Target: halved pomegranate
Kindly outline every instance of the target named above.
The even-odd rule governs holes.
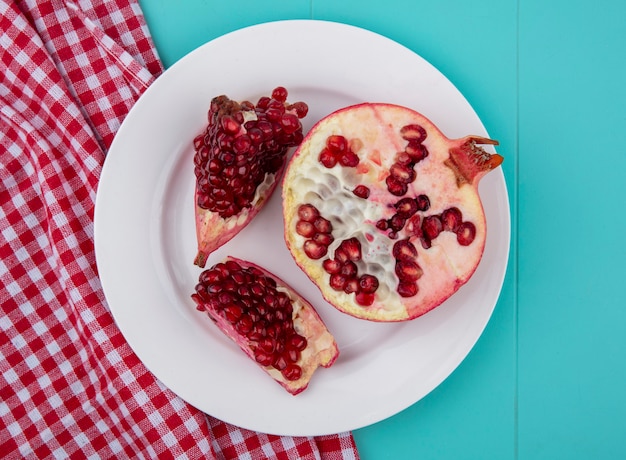
[[[295,395],[306,389],[314,372],[319,366],[330,367],[340,354],[335,340],[314,308],[307,301],[280,279],[254,263],[231,257],[226,259],[201,273],[193,298],[199,311],[204,311],[217,325],[232,340],[267,373],[290,393]]]
[[[283,182],[283,207],[286,243],[296,262],[319,288],[326,300],[340,310],[357,317],[378,321],[397,321],[413,319],[437,307],[470,279],[481,259],[486,239],[486,221],[477,188],[481,178],[504,160],[500,155],[487,153],[479,144],[497,145],[497,141],[475,136],[450,140],[428,119],[411,109],[391,104],[365,103],[338,110],[318,122],[307,135],[289,163]]]
[[[208,125],[203,133],[194,138],[194,171],[196,178],[195,203],[196,228],[198,251],[194,263],[204,268],[209,254],[227,242],[246,226],[265,204],[274,190],[283,171],[288,148],[299,145],[303,137],[300,119],[307,115],[308,107],[305,102],[287,103],[287,90],[283,87],[276,87],[270,97],[261,97],[255,105],[248,101],[238,103],[224,95],[213,98],[208,113]]]

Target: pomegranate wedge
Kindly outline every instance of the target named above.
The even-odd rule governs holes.
[[[209,254],[230,240],[246,226],[265,204],[275,189],[279,178],[283,172],[288,148],[299,145],[303,137],[300,119],[307,115],[308,107],[304,102],[287,103],[287,89],[277,86],[269,97],[261,97],[255,105],[248,101],[236,102],[224,95],[213,98],[208,114],[208,125],[203,133],[194,138],[194,172],[196,177],[195,200],[195,213],[198,250],[194,263],[201,267],[205,266]]]
[[[340,310],[357,317],[377,321],[399,321],[413,319],[437,307],[469,280],[482,258],[486,235],[486,222],[478,191],[478,183],[483,176],[502,163],[501,155],[488,153],[479,144],[497,145],[496,141],[476,136],[450,140],[428,119],[411,109],[395,105],[366,103],[341,109],[319,121],[307,135],[289,163],[283,182],[283,210],[287,245],[296,262],[319,288],[327,301]]]
[[[339,352],[336,342],[315,310],[308,302],[277,277],[255,264],[228,256],[224,261],[201,273],[193,298],[199,311],[205,311],[219,328],[268,374],[292,395],[305,391],[317,367],[330,367],[338,357]]]

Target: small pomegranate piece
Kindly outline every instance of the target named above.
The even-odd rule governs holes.
[[[503,159],[499,154],[487,152],[480,144],[497,145],[496,141],[476,136],[450,140],[426,117],[408,108],[389,104],[366,103],[340,109],[319,121],[306,136],[288,164],[283,181],[283,207],[285,240],[294,260],[319,288],[325,299],[339,310],[357,317],[377,321],[400,321],[413,319],[440,305],[470,279],[482,258],[486,236],[486,222],[478,191],[478,183],[484,175],[500,165]],[[324,222],[324,238],[316,238],[310,227],[317,221]]]
[[[261,97],[255,107],[250,101],[237,102],[224,95],[213,98],[208,113],[208,124],[205,130],[194,139],[194,172],[196,177],[195,208],[198,251],[194,263],[201,267],[205,266],[209,254],[230,240],[249,223],[265,204],[277,186],[277,180],[282,173],[289,148],[299,145],[303,137],[301,119],[307,114],[308,108],[305,102],[287,103],[287,90],[283,87],[276,87],[269,96]]]
[[[217,326],[266,372],[290,393],[295,395],[305,390],[318,366],[329,367],[335,362],[339,353],[335,340],[314,308],[303,298],[281,280],[264,269],[253,263],[231,257],[226,259],[201,273],[192,298],[196,303],[197,310],[207,313]]]

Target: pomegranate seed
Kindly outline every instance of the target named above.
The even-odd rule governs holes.
[[[400,282],[397,289],[398,294],[402,297],[411,297],[415,296],[418,292],[418,288],[417,283],[413,282]]]
[[[286,379],[290,381],[294,381],[300,379],[302,375],[302,371],[301,367],[296,364],[292,363],[290,364],[289,364],[282,370],[282,374],[285,378]]]
[[[449,231],[456,232],[459,226],[462,222],[462,214],[460,210],[456,207],[452,207],[442,212],[441,218],[443,225],[443,229]]]
[[[389,227],[390,228],[395,232],[397,232],[403,229],[406,223],[406,217],[402,215],[398,214],[394,214],[391,218],[388,223]]]
[[[242,315],[243,311],[242,307],[236,304],[230,304],[225,306],[222,312],[226,319],[231,323],[236,323]]]
[[[285,133],[289,134],[294,133],[297,129],[301,127],[300,121],[296,115],[289,113],[285,113],[280,120],[281,125]]]
[[[406,194],[408,190],[407,184],[400,182],[392,176],[388,176],[386,179],[386,183],[388,191],[393,195],[398,196],[402,196]]]
[[[313,221],[313,224],[316,230],[321,233],[330,233],[332,230],[332,226],[329,220],[326,219],[320,216]]]
[[[397,181],[401,183],[406,184],[413,182],[415,180],[416,174],[413,168],[408,165],[403,165],[397,162],[391,165],[390,172],[391,176]]]
[[[225,134],[233,135],[239,132],[241,125],[232,117],[228,115],[222,116],[221,122],[222,128]]]
[[[443,229],[443,225],[441,220],[438,216],[435,215],[424,218],[422,225],[422,230],[424,235],[427,239],[432,240],[436,238],[440,234]]]
[[[381,219],[376,222],[376,227],[380,230],[386,230],[389,228],[388,221],[384,219]]]
[[[307,115],[308,111],[308,106],[306,103],[302,102],[297,102],[295,103],[290,105],[289,108],[291,110],[295,110],[296,114],[299,118],[303,118]]]
[[[272,363],[273,359],[273,355],[272,353],[268,353],[258,348],[254,351],[254,357],[256,361],[260,364],[264,366],[270,366]]]
[[[411,141],[411,140],[415,141],[422,142],[426,139],[427,135],[426,130],[421,126],[416,124],[404,125],[400,130],[400,133],[403,139]]]
[[[359,163],[359,156],[354,153],[350,151],[341,154],[338,161],[341,165],[345,167],[356,167]]]
[[[353,190],[353,194],[361,198],[367,199],[368,198],[370,194],[370,190],[367,186],[363,185],[357,185]]]
[[[423,194],[420,194],[416,199],[418,210],[423,212],[428,210],[430,207],[430,200],[427,195]]]
[[[312,240],[317,243],[323,245],[327,247],[334,241],[334,237],[329,233],[317,233],[313,236]]]
[[[416,163],[422,160],[428,156],[428,151],[424,145],[415,141],[410,141],[405,148],[405,152],[412,162]]]
[[[322,264],[325,271],[330,274],[334,274],[339,273],[340,269],[341,269],[342,265],[339,261],[332,259],[325,259]]]
[[[285,87],[280,86],[278,87],[277,87],[272,91],[271,96],[272,98],[278,101],[285,102],[287,98],[288,94],[288,92]]]
[[[361,291],[356,293],[355,298],[356,303],[362,306],[369,306],[373,304],[375,299],[375,295],[372,293],[368,293]]]
[[[335,166],[337,163],[337,157],[330,149],[326,148],[324,148],[320,153],[318,160],[321,164],[327,168],[331,168]]]
[[[343,136],[339,135],[330,135],[326,141],[326,145],[331,152],[338,153],[342,153],[348,150],[348,143],[347,139]]]
[[[245,314],[244,314],[235,325],[235,328],[240,334],[245,335],[252,331],[252,330],[254,323],[252,319],[249,315]]]
[[[286,343],[286,347],[289,349],[294,349],[299,351],[303,351],[307,346],[307,339],[299,334],[292,334],[287,338]]]
[[[359,285],[359,292],[369,294],[374,293],[378,289],[379,285],[379,280],[374,276],[369,274],[365,274],[360,277],[358,281]]]
[[[359,288],[358,280],[355,278],[353,278],[348,280],[343,289],[344,292],[348,294],[358,292]]]
[[[396,242],[393,247],[392,252],[395,259],[400,260],[410,260],[415,259],[418,255],[417,250],[413,244],[407,239],[403,239]]]
[[[281,371],[287,367],[288,363],[284,356],[280,353],[275,353],[274,356],[272,363],[272,366],[277,369]]]
[[[354,277],[358,273],[358,269],[357,265],[353,262],[349,260],[349,261],[345,262],[341,267],[340,272],[343,275],[348,279]]]
[[[332,274],[330,277],[329,281],[329,285],[334,289],[338,291],[340,291],[344,289],[348,280],[347,279],[344,275],[338,274]]]
[[[423,275],[423,271],[419,265],[414,260],[405,259],[397,261],[395,267],[395,271],[399,279],[403,282],[416,281]]]
[[[315,260],[319,259],[323,257],[327,254],[327,246],[322,245],[312,240],[306,240],[303,247],[304,251],[308,257]]]
[[[416,200],[412,198],[407,197],[403,198],[394,204],[398,214],[405,217],[410,217],[418,211],[418,206]]]
[[[469,222],[462,222],[457,230],[457,240],[459,244],[463,246],[467,246],[472,243],[475,238],[476,234],[476,229],[473,223]]]
[[[268,107],[271,100],[271,98],[266,96],[261,96],[263,97],[260,97],[256,105],[256,109],[265,109]]]
[[[352,237],[341,242],[341,243],[337,249],[346,254],[347,260],[356,261],[360,260],[362,256],[361,251],[361,244],[356,237]]]
[[[319,211],[313,205],[309,204],[301,204],[298,209],[298,215],[301,220],[308,222],[314,222],[319,215]]]
[[[313,224],[310,222],[299,220],[296,224],[296,232],[300,235],[304,237],[309,238],[313,236],[317,233],[315,228]]]

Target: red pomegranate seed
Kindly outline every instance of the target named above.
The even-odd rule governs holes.
[[[476,229],[473,223],[469,222],[462,222],[457,230],[457,240],[459,244],[463,246],[467,246],[472,243],[475,238],[476,234]]]
[[[395,267],[395,271],[399,279],[403,282],[417,281],[423,274],[423,270],[420,267],[415,260],[404,259],[397,261]]]
[[[425,217],[422,223],[422,230],[424,235],[428,240],[432,240],[436,238],[440,234],[443,229],[443,225],[441,219],[435,215]]]
[[[289,108],[287,109],[294,109],[296,113],[299,118],[303,118],[307,115],[308,111],[308,106],[306,103],[302,102],[296,102],[287,107]]]
[[[258,348],[254,350],[254,356],[256,361],[260,364],[264,366],[271,366],[273,359],[273,355],[272,353],[268,353]]]
[[[387,188],[390,193],[395,196],[402,196],[406,194],[408,190],[407,184],[399,181],[392,176],[388,176],[386,179]]]
[[[422,142],[426,139],[427,135],[426,130],[421,126],[416,124],[404,125],[400,130],[400,133],[403,139],[411,141],[411,140],[415,141]]]
[[[343,289],[344,292],[348,294],[358,292],[359,288],[358,280],[355,278],[353,278],[348,280]]]
[[[271,97],[276,100],[281,102],[285,102],[287,98],[288,94],[288,93],[285,87],[279,86],[274,89],[271,94]]]
[[[406,197],[401,199],[394,205],[396,209],[398,214],[405,217],[410,217],[418,211],[418,206],[416,200],[410,197]]]
[[[459,226],[462,222],[462,214],[460,210],[456,207],[452,207],[442,212],[441,218],[443,225],[443,230],[449,231],[456,232]]]
[[[359,163],[359,159],[358,155],[350,151],[347,151],[340,155],[338,160],[341,165],[345,167],[356,167]]]
[[[327,247],[334,241],[334,237],[329,233],[315,233],[315,234],[312,239],[315,242],[319,244],[323,245]]]
[[[356,261],[360,260],[362,256],[361,249],[361,244],[356,237],[352,237],[341,242],[338,248],[342,252],[346,255],[347,259],[346,260]]]
[[[327,254],[327,246],[319,244],[312,240],[306,240],[303,247],[304,251],[308,257],[315,260],[319,259],[323,257]]]
[[[286,347],[289,349],[294,349],[299,351],[303,351],[307,346],[307,339],[299,334],[292,334],[287,338],[286,343]]]
[[[327,148],[324,148],[320,153],[318,160],[321,164],[327,168],[333,168],[337,163],[337,155]]]
[[[299,220],[296,224],[296,232],[300,235],[307,238],[313,237],[317,232],[313,224],[310,222]]]
[[[369,274],[365,274],[360,277],[358,281],[359,285],[359,292],[369,294],[374,293],[378,289],[379,285],[379,280],[374,276]]]
[[[289,134],[293,133],[301,127],[301,124],[297,115],[289,113],[285,113],[280,120],[281,127],[282,127],[285,133]]]
[[[348,260],[341,266],[340,273],[349,279],[353,277],[355,277],[358,272],[358,268],[356,264],[352,261]]]
[[[316,230],[321,233],[330,233],[332,230],[332,226],[329,220],[326,219],[320,216],[313,221],[313,224]]]
[[[417,204],[418,210],[423,212],[428,210],[430,207],[430,200],[427,195],[423,194],[421,194],[415,199]]]
[[[319,211],[313,205],[309,204],[301,204],[298,209],[298,215],[301,220],[308,222],[314,222],[319,215]]]
[[[243,309],[240,305],[234,304],[230,304],[225,306],[222,312],[226,319],[233,324],[237,322],[243,313]]]
[[[288,363],[284,356],[280,353],[275,353],[274,356],[272,363],[272,366],[277,369],[281,371],[287,367]]]
[[[416,174],[414,170],[411,166],[401,164],[397,162],[391,165],[390,172],[391,176],[397,181],[401,183],[407,184],[412,182],[415,180]]]
[[[368,198],[370,194],[370,190],[367,186],[363,185],[357,185],[353,190],[353,194],[361,198],[366,199]]]
[[[302,370],[300,366],[296,364],[292,363],[290,364],[289,364],[282,370],[282,374],[285,378],[286,379],[290,381],[294,381],[300,379],[302,375]]]
[[[410,260],[415,259],[418,255],[417,250],[413,244],[408,239],[404,239],[396,242],[393,247],[392,252],[395,259],[400,260]]]
[[[398,294],[402,297],[410,297],[415,296],[418,292],[418,288],[417,283],[413,282],[400,282],[397,289]]]
[[[326,141],[326,145],[332,152],[337,153],[342,153],[348,150],[348,143],[347,139],[343,136],[339,135],[330,135]]]
[[[344,275],[338,273],[336,274],[332,274],[329,279],[329,285],[334,289],[338,291],[340,291],[344,289],[348,280]]]
[[[422,160],[428,156],[428,151],[424,145],[415,141],[410,141],[405,148],[405,152],[412,162],[416,163]]]
[[[338,261],[334,259],[325,259],[322,264],[324,269],[327,273],[332,274],[339,273],[340,270],[342,266],[342,264]]]
[[[375,297],[376,296],[372,293],[367,293],[362,291],[355,293],[355,300],[359,305],[364,306],[370,306],[374,303]]]

